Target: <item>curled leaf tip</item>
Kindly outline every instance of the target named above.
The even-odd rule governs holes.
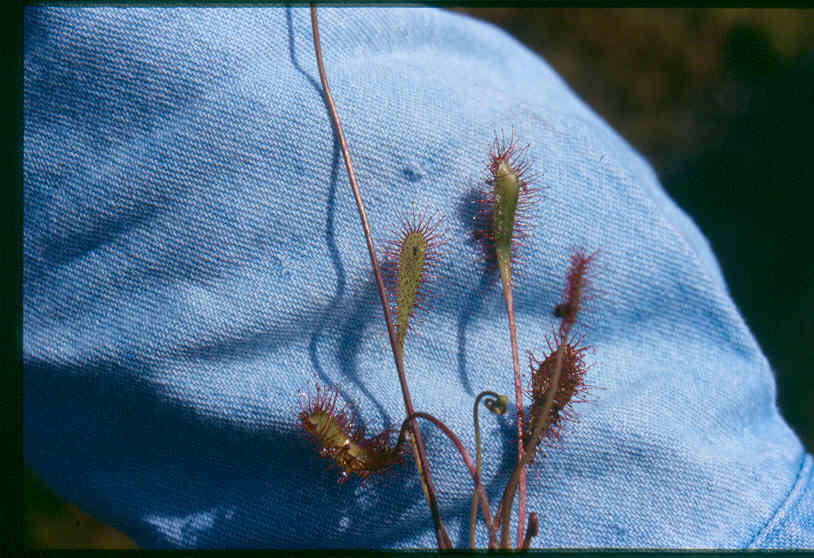
[[[484,400],[484,405],[488,410],[494,414],[501,415],[505,413],[507,407],[508,401],[507,396],[501,394],[496,398],[492,398]]]

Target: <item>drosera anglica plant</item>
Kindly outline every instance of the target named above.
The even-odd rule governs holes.
[[[535,201],[540,188],[530,188],[529,184],[535,180],[535,176],[530,172],[530,164],[526,157],[529,145],[519,147],[513,131],[508,141],[502,131],[500,138],[495,137],[489,154],[484,181],[485,188],[479,189],[477,201],[479,207],[476,215],[477,227],[475,235],[482,244],[486,261],[501,270],[504,262],[510,263],[517,260],[518,250],[523,238],[528,237],[529,225],[526,219],[526,211]]]
[[[444,235],[440,228],[442,219],[436,214],[432,215],[423,214],[417,217],[412,208],[410,215],[404,219],[395,239],[386,242],[382,267],[386,285],[393,300],[396,320],[397,339],[403,353],[405,336],[412,325],[410,320],[414,315],[416,309],[426,311],[427,298],[429,293],[429,283],[435,278],[432,272],[432,267],[440,262],[440,249],[445,241]]]
[[[583,351],[579,347],[582,337],[575,341],[570,335],[577,320],[579,311],[590,296],[592,266],[597,252],[588,255],[578,250],[572,255],[571,264],[566,274],[566,283],[559,303],[553,311],[561,323],[555,336],[556,348],[543,360],[536,373],[539,390],[534,394],[535,372],[532,373],[532,386],[533,402],[525,422],[529,427],[523,431],[522,442],[524,448],[523,457],[518,462],[507,484],[499,505],[500,539],[501,548],[510,548],[509,529],[511,506],[525,467],[533,461],[538,445],[551,427],[556,434],[558,426],[551,421],[559,422],[561,415],[574,396],[584,392],[584,375],[586,368],[583,361]],[[529,537],[523,543],[525,549],[528,545]],[[556,308],[567,308],[567,311],[557,311]],[[570,390],[570,393],[561,393],[560,390]]]
[[[518,463],[523,457],[523,390],[515,321],[512,276],[512,263],[517,260],[517,252],[521,238],[528,236],[528,224],[525,217],[525,210],[535,201],[534,196],[539,190],[528,186],[532,177],[526,155],[529,145],[519,147],[513,131],[508,141],[502,132],[500,140],[495,136],[487,165],[486,188],[480,191],[478,202],[480,208],[476,218],[480,223],[475,235],[483,243],[487,263],[496,266],[500,275],[507,315],[513,367],[516,409],[517,457]],[[525,521],[525,501],[526,485],[525,472],[521,470],[518,491],[518,519],[517,540],[522,541]]]
[[[579,311],[584,304],[593,297],[591,276],[593,268],[592,263],[599,251],[587,254],[582,250],[577,250],[572,254],[569,269],[566,279],[566,287],[563,292],[559,303],[554,310],[554,315],[561,320],[559,333],[560,337],[572,328],[576,322]]]
[[[569,336],[587,295],[589,274],[595,252],[587,257],[580,251],[572,258],[562,299],[552,312],[560,321],[559,328],[549,343],[550,352],[542,361],[532,360],[531,405],[526,416],[523,406],[512,292],[512,262],[516,260],[516,248],[526,232],[523,222],[523,210],[533,201],[528,164],[525,159],[526,147],[518,148],[513,132],[509,141],[496,139],[489,156],[487,186],[479,201],[485,224],[477,235],[487,248],[486,259],[494,264],[500,273],[507,313],[511,345],[517,406],[517,461],[493,517],[480,476],[480,440],[477,417],[478,401],[486,395],[485,404],[493,413],[502,414],[506,407],[506,397],[492,392],[482,392],[476,399],[474,409],[477,457],[476,466],[456,435],[441,421],[432,415],[414,410],[404,371],[403,344],[425,275],[428,253],[432,256],[436,223],[410,220],[402,238],[390,245],[399,247],[389,253],[397,259],[405,256],[404,281],[400,280],[400,261],[396,265],[395,309],[398,318],[394,321],[372,237],[344,135],[328,84],[322,58],[315,5],[311,4],[311,18],[317,64],[326,103],[336,132],[360,218],[378,290],[403,397],[406,417],[402,422],[397,444],[390,446],[390,431],[365,439],[363,429],[355,427],[352,415],[344,408],[336,412],[336,392],[319,387],[316,395],[300,413],[300,424],[317,442],[317,447],[349,476],[355,474],[363,478],[391,467],[405,440],[411,440],[421,485],[430,508],[439,549],[450,549],[451,544],[438,510],[437,499],[416,419],[423,418],[441,430],[456,446],[474,482],[469,545],[474,548],[474,524],[479,506],[488,534],[488,549],[513,549],[509,535],[514,494],[519,494],[517,537],[514,548],[527,549],[539,530],[539,518],[535,512],[530,512],[524,537],[525,509],[525,467],[531,463],[541,440],[555,439],[563,419],[568,417],[568,406],[577,400],[586,387],[582,380],[586,369],[581,342]]]
[[[443,233],[439,231],[441,220],[436,214],[430,215],[424,214],[417,218],[413,206],[409,216],[403,219],[401,229],[395,238],[386,242],[384,260],[381,268],[394,303],[396,336],[403,367],[405,337],[412,325],[411,319],[416,309],[426,310],[427,283],[433,278],[430,268],[439,262],[439,250],[444,241]],[[409,437],[416,460],[417,469],[420,477],[422,472],[421,463],[418,459],[419,451],[414,439]],[[426,486],[422,485],[426,500],[431,501]]]
[[[387,429],[372,437],[365,437],[365,427],[356,422],[354,410],[346,405],[337,407],[338,388],[329,388],[316,384],[315,394],[300,393],[300,407],[299,420],[304,430],[308,433],[320,456],[330,459],[341,471],[338,481],[341,485],[353,475],[360,477],[363,483],[370,475],[380,474],[401,463],[403,451],[401,445],[390,443],[392,431]]]
[[[592,279],[595,259],[599,252],[598,250],[588,254],[578,248],[571,256],[564,289],[553,313],[560,321],[559,329],[546,339],[548,350],[543,360],[539,362],[529,351],[529,362],[531,373],[529,393],[533,402],[528,414],[526,437],[534,430],[536,422],[540,418],[535,415],[535,409],[543,404],[546,394],[550,389],[557,360],[561,358],[561,372],[556,392],[548,418],[548,426],[538,443],[555,442],[559,440],[559,434],[564,423],[575,417],[570,407],[572,403],[587,401],[582,396],[588,388],[583,379],[588,369],[583,356],[589,347],[583,343],[585,335],[579,336],[572,333],[580,311],[590,299],[594,298]]]
[[[581,396],[586,390],[584,379],[587,367],[583,356],[588,347],[581,344],[582,338],[573,337],[568,340],[558,339],[557,343],[552,344],[551,339],[547,339],[548,351],[543,360],[539,361],[529,351],[530,385],[527,393],[532,401],[528,411],[524,437],[529,438],[534,430],[537,422],[541,417],[537,416],[535,411],[544,405],[546,396],[550,389],[558,352],[558,347],[562,344],[564,353],[561,373],[553,402],[548,414],[548,426],[537,445],[552,445],[559,440],[561,430],[565,422],[574,418],[571,403],[585,401]]]
[[[539,443],[558,441],[562,424],[574,416],[570,408],[570,403],[586,401],[580,396],[588,389],[583,380],[587,369],[584,359],[584,353],[589,347],[583,344],[584,336],[577,336],[571,333],[580,311],[593,296],[592,279],[593,263],[599,251],[588,254],[581,250],[576,250],[571,257],[565,285],[558,304],[554,308],[554,316],[560,320],[559,329],[546,339],[548,350],[543,360],[539,361],[529,351],[529,364],[531,371],[529,394],[532,400],[527,419],[525,436],[529,437],[539,419],[535,414],[535,410],[543,405],[546,393],[550,390],[555,366],[559,356],[562,362],[561,371],[556,392],[548,418],[548,427]]]

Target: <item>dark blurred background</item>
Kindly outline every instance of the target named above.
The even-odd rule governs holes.
[[[814,184],[814,159],[810,138],[814,124],[814,13],[800,10],[688,9],[454,8],[458,11],[496,24],[545,58],[583,99],[650,161],[672,198],[691,215],[711,243],[724,272],[731,294],[776,372],[779,409],[810,452],[814,453],[814,267],[812,251],[814,217],[808,192]],[[25,543],[31,548],[133,547],[131,540],[55,496],[31,471],[25,470]]]

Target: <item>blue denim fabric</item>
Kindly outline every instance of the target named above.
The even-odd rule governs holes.
[[[28,8],[25,13],[24,78],[24,453],[26,461],[62,496],[130,535],[143,547],[435,547],[431,520],[411,461],[381,479],[337,485],[337,471],[318,458],[298,424],[299,396],[318,382],[337,385],[371,430],[401,423],[402,399],[353,198],[319,85],[307,8],[121,9]],[[648,163],[574,95],[543,60],[491,25],[435,9],[323,8],[320,19],[326,67],[379,247],[409,210],[443,212],[447,238],[429,311],[406,340],[407,374],[415,407],[440,417],[473,452],[472,401],[485,388],[513,395],[510,351],[501,291],[483,270],[472,236],[473,199],[495,131],[515,129],[538,173],[542,196],[526,215],[533,228],[517,268],[515,300],[520,348],[543,353],[572,249],[599,250],[595,296],[581,319],[589,351],[588,402],[577,405],[578,420],[566,424],[561,441],[529,475],[528,508],[541,516],[537,547],[814,547],[812,459],[778,413],[773,372],[730,297],[710,246],[689,218],[668,198]],[[465,546],[472,482],[448,439],[427,425],[423,430],[445,523],[455,546]],[[501,419],[482,413],[487,494],[495,507],[514,460],[512,409]]]

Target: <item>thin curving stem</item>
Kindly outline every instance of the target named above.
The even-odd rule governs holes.
[[[414,411],[404,371],[402,351],[399,346],[385,289],[366,214],[351,162],[348,147],[338,115],[327,81],[320,45],[316,6],[311,2],[310,10],[316,59],[324,95],[339,142],[352,191],[355,199],[370,257],[381,302],[384,312],[388,333],[400,383],[407,416],[413,415]],[[432,514],[439,549],[451,549],[452,545],[441,519],[437,504],[437,499],[428,466],[423,441],[415,420],[411,420],[410,425],[412,442],[423,490]]]
[[[505,412],[507,400],[506,396],[498,394],[492,391],[482,391],[476,398],[473,407],[473,419],[475,436],[476,454],[476,472],[480,476],[482,463],[481,452],[481,445],[478,410],[479,404],[482,398],[487,397],[490,398],[485,400],[485,405],[492,413],[501,415]],[[473,492],[473,497],[471,505],[469,524],[469,544],[471,549],[475,550],[475,524],[476,522],[479,498],[477,492]]]
[[[401,443],[404,437],[404,427],[407,423],[417,417],[423,418],[430,421],[444,433],[453,443],[463,459],[465,464],[469,471],[475,485],[475,492],[479,497],[482,509],[483,518],[488,530],[489,538],[488,548],[492,550],[496,549],[496,529],[491,516],[490,509],[486,494],[480,479],[480,474],[476,469],[468,453],[456,435],[441,421],[432,415],[424,412],[415,412],[407,417],[404,422],[401,429],[398,443]]]

